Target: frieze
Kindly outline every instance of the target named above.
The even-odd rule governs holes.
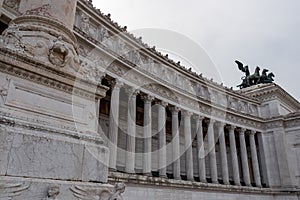
[[[300,118],[295,118],[297,119],[290,119],[285,121],[284,123],[284,127],[287,128],[299,128],[300,130]]]
[[[277,119],[273,121],[266,122],[264,125],[265,130],[280,128],[283,128],[283,120],[281,119]]]
[[[175,102],[179,102],[178,96],[173,92],[171,90],[167,89],[164,87],[157,84],[147,84],[149,85],[144,85],[143,88],[148,89],[146,90],[153,92],[151,93],[157,94],[162,97],[164,97],[168,99],[173,100]]]
[[[114,63],[111,64],[111,65],[107,67],[107,70],[112,72],[121,77],[123,77],[126,73],[128,70],[121,66],[121,65]]]

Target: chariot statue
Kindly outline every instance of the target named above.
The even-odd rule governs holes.
[[[252,74],[250,74],[249,67],[244,65],[243,63],[237,60],[235,62],[238,66],[239,70],[240,70],[245,73],[245,76],[242,77],[242,83],[236,87],[239,87],[240,89],[248,87],[259,84],[273,83],[275,75],[272,72],[267,74],[267,72],[270,70],[266,69],[263,69],[262,74],[260,74],[260,68],[258,65],[255,69],[255,72]]]

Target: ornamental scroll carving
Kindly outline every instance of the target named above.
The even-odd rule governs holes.
[[[17,11],[19,9],[20,1],[21,0],[6,0],[4,1],[4,5],[5,5],[10,8]]]
[[[20,33],[20,29],[19,25],[15,24],[16,23],[11,23],[7,29],[3,32],[2,37],[1,43],[1,47],[4,47],[12,49],[16,51],[21,51],[22,53],[25,49],[25,46],[22,41],[22,36]]]

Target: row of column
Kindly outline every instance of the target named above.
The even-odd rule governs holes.
[[[224,131],[225,123],[220,122],[210,119],[208,125],[207,135],[208,139],[208,149],[210,176],[212,183],[218,183],[218,179],[216,155],[215,144],[216,146],[215,135],[215,131],[214,126],[217,125],[217,133],[219,137],[219,142],[223,184],[229,184],[229,180],[228,163],[226,145]],[[235,136],[235,130],[239,130],[239,138],[242,167],[242,176],[244,181],[247,186],[251,186],[250,176],[247,151],[245,139],[245,129],[237,129],[232,124],[229,129],[230,152],[234,184],[240,186],[240,174]],[[126,164],[125,171],[128,173],[135,173],[135,163],[136,109],[136,97],[139,92],[129,88],[127,91],[129,97],[128,101],[127,134],[127,139]],[[112,86],[111,104],[110,108],[109,123],[110,155],[110,161],[109,165],[111,170],[116,170],[117,148],[119,112],[119,100],[120,88],[124,85],[120,82],[116,81]],[[144,102],[144,123],[143,168],[144,175],[151,175],[152,164],[151,153],[152,122],[151,115],[151,103],[155,97],[148,95],[141,95]],[[158,131],[159,129],[158,141],[160,152],[158,160],[160,168],[158,173],[162,177],[166,177],[167,173],[166,166],[167,166],[166,133],[165,123],[166,117],[166,110],[167,103],[161,101],[157,101],[158,109]],[[173,175],[174,179],[181,179],[180,172],[180,148],[179,125],[179,119],[178,115],[181,108],[174,106],[169,108],[172,114],[172,135]],[[194,180],[191,124],[191,117],[194,113],[183,110],[181,113],[183,118],[184,130],[185,149],[186,158],[185,162],[187,179],[191,181]],[[205,151],[204,147],[202,122],[205,117],[196,115],[197,154],[199,180],[206,183]],[[251,131],[249,138],[250,138],[251,157],[255,183],[257,187],[261,187],[261,181],[255,141],[254,135],[256,131]]]

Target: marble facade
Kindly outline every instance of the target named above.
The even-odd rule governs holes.
[[[0,22],[3,27],[0,48],[0,199],[152,199],[251,199],[299,199],[300,183],[300,103],[276,84],[259,85],[236,91],[207,79],[175,62],[148,45],[111,20],[110,15],[105,15],[98,9],[94,8],[91,0],[70,0],[52,4],[50,0],[36,1],[19,0],[11,1],[2,0]]]

